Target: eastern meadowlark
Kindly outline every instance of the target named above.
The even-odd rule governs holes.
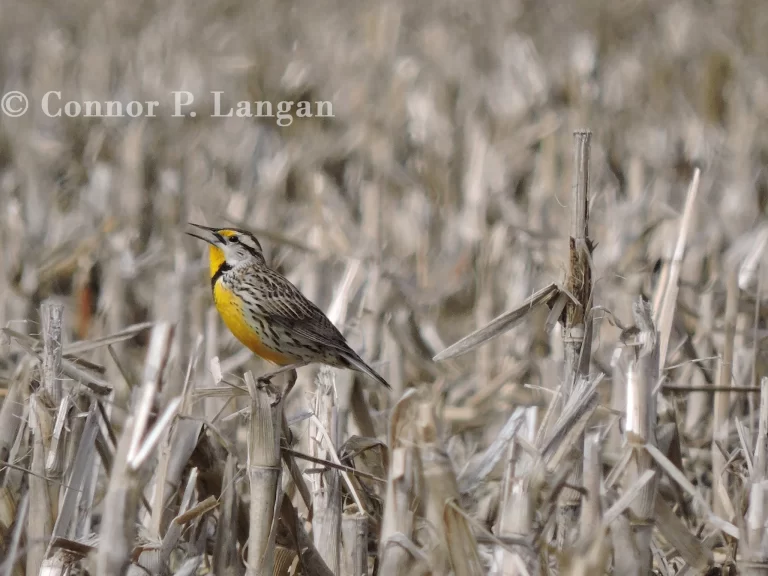
[[[260,244],[253,234],[245,230],[234,228],[212,228],[190,223],[202,233],[186,233],[210,244],[209,253],[210,276],[214,302],[225,324],[237,339],[257,355],[279,366],[316,363],[355,370],[367,375],[389,388],[389,384],[379,374],[366,364],[348,344],[341,333],[319,308],[305,297],[290,281],[267,265]]]

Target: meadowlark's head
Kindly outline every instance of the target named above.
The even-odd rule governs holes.
[[[187,232],[187,234],[207,242],[210,246],[209,252],[210,268],[210,273],[213,278],[222,268],[229,269],[241,263],[250,261],[264,265],[265,261],[261,245],[253,234],[245,230],[234,228],[211,228],[191,223],[189,223],[201,232]]]

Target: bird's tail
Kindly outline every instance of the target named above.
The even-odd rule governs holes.
[[[380,383],[387,388],[391,390],[391,387],[385,379],[363,361],[360,357],[355,354],[343,354],[344,359],[349,363],[352,368],[367,375]]]

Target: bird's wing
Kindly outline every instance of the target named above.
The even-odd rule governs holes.
[[[336,349],[341,357],[346,361],[347,366],[366,374],[386,387],[391,390],[390,384],[377,372],[366,363],[347,343],[342,335],[325,315],[318,308],[319,316],[313,316],[311,321],[304,321],[278,316],[273,316],[269,319],[278,323],[295,335],[318,344]]]
[[[332,347],[345,352],[351,352],[351,349],[344,338],[335,326],[324,316],[313,316],[309,319],[298,320],[293,318],[277,315],[270,315],[268,318],[293,333],[294,335],[325,346]]]
[[[388,388],[390,387],[386,380],[364,362],[356,352],[350,347],[341,333],[320,309],[303,295],[290,281],[275,272],[270,274],[259,274],[259,284],[249,289],[260,293],[260,298],[250,298],[258,303],[254,312],[261,315],[268,321],[279,325],[297,337],[328,347],[336,349],[349,365],[378,381]]]
[[[261,297],[257,299],[258,303],[258,313],[268,320],[280,325],[297,336],[322,345],[333,347],[345,352],[352,352],[342,334],[320,309],[303,295],[291,282],[282,276],[275,273],[267,275],[261,275],[259,285],[251,290],[261,291]]]

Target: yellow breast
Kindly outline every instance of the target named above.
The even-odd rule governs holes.
[[[244,310],[244,306],[242,300],[219,281],[214,287],[213,292],[215,304],[225,324],[237,339],[257,355],[280,366],[293,363],[291,358],[264,345],[262,338],[255,323],[251,322]]]

